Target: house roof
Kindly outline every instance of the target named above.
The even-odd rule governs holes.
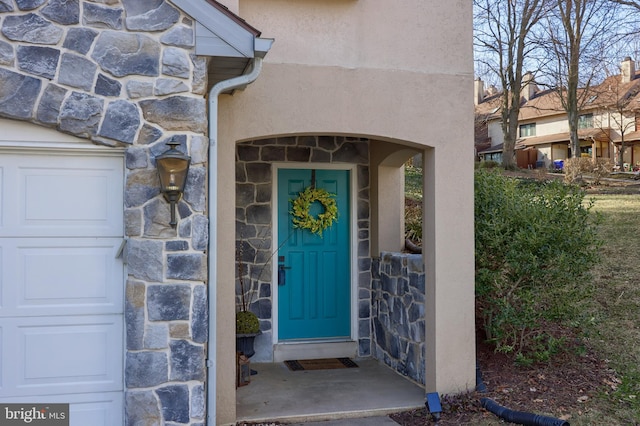
[[[499,144],[499,145],[492,146],[478,151],[478,154],[485,154],[501,152],[503,151],[503,144]]]
[[[632,111],[640,109],[640,71],[635,74],[635,78],[629,82],[623,82],[620,74],[608,77],[600,84],[590,87],[586,95],[584,89],[580,89],[579,96],[588,96],[581,111],[585,112],[602,108],[611,108],[618,104],[624,104],[626,109]],[[552,89],[537,92],[528,102],[524,98],[520,110],[519,121],[529,121],[544,117],[566,114],[560,97],[557,91]],[[498,94],[485,98],[475,109],[476,117],[483,117],[487,119],[500,119],[499,110],[501,103],[501,98]],[[488,113],[495,110],[492,114]]]
[[[208,79],[210,85],[243,74],[254,57],[264,57],[270,48],[273,40],[260,38],[261,32],[249,24],[245,20],[233,13],[225,6],[214,0],[172,0],[172,2],[195,20],[195,50],[197,55],[216,57],[209,62]]]
[[[521,138],[516,141],[516,149],[522,149],[522,148],[554,143],[560,143],[564,142],[569,143],[570,137],[570,133],[568,132],[559,133],[533,137]],[[593,139],[598,140],[608,140],[609,129],[601,129],[582,129],[578,131],[578,136],[580,140],[589,140]]]

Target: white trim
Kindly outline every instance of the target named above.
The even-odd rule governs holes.
[[[278,169],[304,169],[345,170],[349,171],[350,201],[350,251],[351,319],[351,340],[345,343],[355,342],[357,354],[358,329],[358,247],[357,206],[357,164],[330,163],[273,162],[272,167],[272,183],[273,187],[272,200],[272,244],[273,248],[278,248],[278,211],[277,207],[278,195]],[[275,363],[275,352],[283,346],[295,345],[304,350],[302,346],[307,344],[319,349],[322,344],[335,344],[327,342],[320,343],[316,340],[311,340],[306,342],[298,341],[290,343],[278,342],[278,304],[277,277],[277,256],[273,256],[272,263],[272,296],[273,300],[272,313],[272,341]]]

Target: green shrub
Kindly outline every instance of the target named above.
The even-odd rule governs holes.
[[[590,290],[587,278],[592,265],[596,262],[599,243],[596,233],[596,216],[590,213],[591,206],[584,203],[584,192],[577,187],[556,181],[520,180],[506,177],[494,171],[479,170],[475,175],[475,233],[476,301],[478,322],[498,351],[515,354],[519,363],[547,360],[556,352],[560,344],[547,325],[551,322],[578,317],[580,303],[589,297]]]
[[[240,311],[236,313],[236,334],[254,334],[259,332],[260,328],[259,321],[257,317],[253,312],[247,311]]]

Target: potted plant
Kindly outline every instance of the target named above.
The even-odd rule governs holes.
[[[254,345],[255,338],[261,333],[259,320],[256,314],[249,310],[250,300],[247,300],[247,290],[245,286],[243,252],[243,241],[240,241],[240,245],[236,251],[236,260],[238,271],[238,278],[241,292],[239,308],[236,314],[236,350],[242,353],[249,358],[255,354]],[[253,289],[249,287],[249,294],[253,296]]]

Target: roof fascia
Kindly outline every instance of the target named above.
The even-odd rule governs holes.
[[[241,19],[221,5],[217,6],[211,0],[170,0],[196,21],[195,31],[196,35],[196,54],[207,56],[218,56],[252,58],[256,57],[255,48],[255,39],[260,35],[259,31],[247,24]]]

